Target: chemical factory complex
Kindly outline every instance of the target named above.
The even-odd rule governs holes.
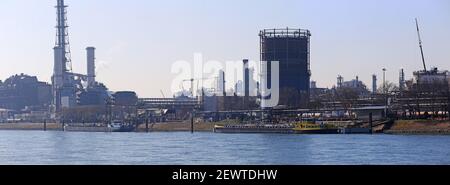
[[[162,123],[190,123],[192,131],[196,123],[212,123],[213,127],[207,127],[219,132],[261,132],[294,133],[383,132],[392,126],[392,120],[411,120],[415,119],[448,120],[450,116],[450,73],[436,68],[428,68],[424,56],[418,23],[417,30],[419,37],[423,68],[413,73],[414,79],[405,79],[405,70],[399,69],[399,83],[386,83],[385,77],[372,76],[372,84],[367,85],[360,81],[358,76],[348,81],[338,74],[335,86],[331,88],[320,88],[311,80],[310,39],[313,35],[309,30],[285,28],[277,29],[266,29],[259,31],[260,43],[260,61],[267,61],[268,65],[275,61],[279,61],[279,102],[277,106],[269,108],[262,106],[266,98],[261,91],[262,86],[272,87],[271,77],[274,72],[270,66],[264,67],[265,62],[259,62],[262,70],[258,71],[250,67],[247,59],[242,59],[243,79],[236,84],[231,97],[226,90],[225,72],[221,71],[217,75],[215,87],[194,89],[194,81],[203,79],[189,79],[185,82],[191,82],[190,92],[169,98],[142,98],[132,91],[110,92],[106,85],[96,80],[96,47],[86,46],[86,58],[87,74],[79,74],[72,71],[72,64],[68,30],[67,7],[63,0],[57,0],[57,33],[54,54],[53,76],[51,83],[38,81],[37,77],[24,74],[16,75],[0,82],[0,124],[15,123],[44,123],[62,124],[63,129],[81,131],[96,128],[112,128],[116,126],[124,131],[133,131],[145,125],[145,129],[149,130],[149,124]],[[267,81],[265,86],[261,81],[255,81],[256,75]],[[206,91],[213,91],[214,96],[206,96]]]

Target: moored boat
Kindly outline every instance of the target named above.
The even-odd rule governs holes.
[[[110,132],[131,132],[135,130],[135,128],[134,126],[130,124],[126,124],[121,121],[115,120],[117,121],[113,121],[112,123],[108,125],[108,127],[110,130]]]
[[[301,123],[299,124],[298,123],[294,129],[293,128],[295,134],[338,134],[340,129],[332,125],[324,124],[303,123]]]
[[[297,124],[264,124],[260,125],[256,124],[234,125],[217,125],[213,128],[215,133],[269,133],[292,134],[338,134],[339,132],[338,128],[331,125],[322,124],[304,123]]]
[[[65,124],[63,128],[64,131],[69,132],[133,132],[135,129],[134,125],[130,124],[126,124],[120,121],[114,121],[110,124]]]
[[[222,126],[217,124],[214,128],[214,132],[217,133],[272,133],[289,134],[293,133],[293,127],[290,125],[264,125],[249,124],[245,125],[226,125]]]

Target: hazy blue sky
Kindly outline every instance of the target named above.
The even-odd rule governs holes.
[[[210,59],[222,61],[246,59],[259,60],[259,30],[266,28],[283,28],[288,27],[308,29],[312,31],[311,56],[311,64],[314,80],[318,81],[319,86],[330,87],[336,83],[336,76],[341,73],[347,81],[357,75],[369,85],[373,73],[381,75],[383,66],[388,69],[388,80],[398,82],[398,69],[404,67],[409,79],[413,70],[422,69],[415,28],[414,17],[419,18],[422,29],[425,53],[429,65],[450,70],[450,1],[446,0],[264,0],[163,0],[158,1],[146,0],[65,0],[69,7],[70,39],[75,72],[85,73],[85,46],[93,46],[97,47],[98,71],[98,80],[103,82],[112,90],[136,90],[140,96],[160,96],[160,88],[168,95],[173,75],[169,73],[171,64],[178,60],[193,61],[193,53],[202,52],[206,61]],[[13,74],[22,73],[39,76],[40,80],[50,81],[53,64],[52,50],[55,39],[56,12],[54,8],[56,0],[0,0],[0,79],[4,79]]]

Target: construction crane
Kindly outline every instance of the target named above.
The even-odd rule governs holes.
[[[164,93],[163,90],[160,90],[161,94],[163,98],[166,98]]]
[[[186,82],[190,82],[191,84],[191,89],[190,87],[191,95],[194,96],[194,82],[197,81],[197,86],[196,90],[200,89],[199,88],[199,83],[201,79],[202,83],[202,89],[203,87],[203,80],[215,79],[217,77],[212,78],[196,78],[186,79],[182,81],[182,84],[185,83]],[[182,88],[184,92],[184,86],[182,85]]]
[[[427,70],[425,59],[423,49],[422,39],[421,38],[419,25],[417,17],[416,20],[415,18],[417,30],[419,41],[419,46],[421,51],[421,55],[424,69],[425,73]]]

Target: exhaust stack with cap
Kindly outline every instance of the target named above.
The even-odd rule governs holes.
[[[88,47],[87,49],[86,47],[87,53],[87,77],[88,87],[93,87],[91,86],[95,85],[96,80],[95,79],[96,75],[95,74],[95,48],[93,47]]]

